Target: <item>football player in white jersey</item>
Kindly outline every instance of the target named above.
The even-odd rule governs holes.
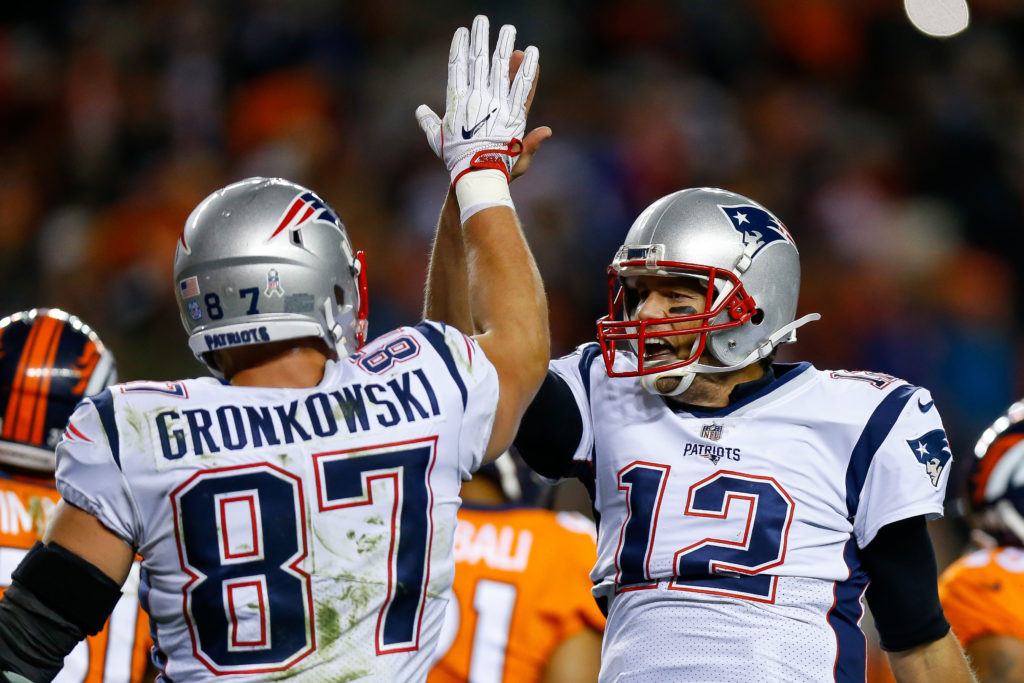
[[[790,233],[772,213],[749,198],[720,189],[696,188],[673,193],[653,203],[635,221],[608,269],[609,313],[598,324],[598,340],[550,363],[548,376],[523,420],[515,445],[536,471],[550,478],[578,476],[590,490],[599,526],[598,561],[592,572],[595,596],[608,608],[600,680],[610,683],[680,681],[864,681],[865,640],[860,627],[865,593],[899,681],[968,681],[972,678],[937,600],[935,559],[924,521],[940,515],[951,456],[938,412],[928,391],[883,373],[819,370],[807,363],[773,364],[777,345],[794,341],[796,328],[818,317],[815,313],[794,321],[799,287],[799,254]],[[452,254],[434,254],[451,264]]]
[[[529,47],[513,82],[508,77],[515,30],[504,26],[491,59],[485,20],[456,33],[449,72],[448,107],[439,135],[462,214],[476,336],[433,321],[397,329],[364,346],[367,306],[365,263],[333,209],[309,189],[281,179],[249,178],[214,192],[191,213],[176,249],[174,279],[190,347],[217,377],[170,382],[135,382],[116,386],[79,405],[57,450],[57,481],[63,500],[44,540],[23,562],[0,605],[0,659],[4,669],[34,681],[48,680],[82,634],[76,623],[103,623],[137,550],[143,559],[142,598],[151,616],[162,681],[200,680],[413,681],[425,679],[445,612],[445,594],[453,579],[452,547],[461,480],[508,448],[522,413],[544,377],[549,352],[545,294],[507,193],[509,172],[525,128],[526,100],[537,72],[537,50]],[[71,599],[56,606],[39,598],[55,581]]]

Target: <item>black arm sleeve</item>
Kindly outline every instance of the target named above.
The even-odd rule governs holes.
[[[43,604],[32,591],[15,581],[5,592],[0,603],[0,667],[6,671],[14,671],[35,682],[52,680],[62,669],[65,658],[86,634],[55,611]]]
[[[861,552],[860,558],[870,581],[866,594],[866,600],[872,612],[883,650],[902,651],[940,639],[949,631],[949,624],[944,616],[938,595],[936,561],[924,517],[918,516],[891,523],[881,528],[876,536]]]
[[[549,371],[540,389],[525,413],[513,445],[521,457],[534,470],[543,476],[555,479],[568,475],[574,454],[583,436],[583,424],[578,405],[570,388],[560,376]]]

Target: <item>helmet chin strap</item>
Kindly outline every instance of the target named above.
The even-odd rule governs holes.
[[[327,329],[329,333],[329,339],[325,339],[336,350],[339,360],[348,356],[349,354],[345,344],[344,327],[335,317],[334,312],[334,306],[331,300],[327,299],[324,303],[324,313]]]
[[[696,374],[701,373],[711,374],[729,372],[743,368],[768,356],[776,346],[795,341],[794,331],[805,324],[820,319],[820,314],[814,313],[804,316],[780,328],[740,362],[727,366],[710,366],[697,363],[658,373],[641,376],[641,386],[650,393],[663,396],[676,396],[684,392],[691,386]],[[668,392],[658,390],[657,384],[662,378],[679,378],[678,384]]]
[[[680,369],[667,371],[655,374],[641,376],[640,381],[643,388],[647,391],[652,394],[663,396],[676,396],[686,391],[690,386],[695,378],[696,372],[693,370],[689,370],[689,366],[685,369]],[[680,380],[673,389],[666,392],[659,389],[657,385],[659,380],[664,379],[677,378]]]

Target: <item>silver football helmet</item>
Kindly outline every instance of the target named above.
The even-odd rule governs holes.
[[[769,356],[777,345],[796,341],[795,329],[821,316],[812,313],[794,321],[800,282],[799,254],[787,228],[767,209],[743,195],[715,188],[690,188],[670,194],[654,202],[636,219],[608,269],[609,313],[598,321],[598,336],[609,376],[639,376],[645,389],[658,394],[657,379],[676,376],[681,381],[667,394],[676,395],[688,389],[696,373],[718,373],[740,369]],[[638,321],[635,296],[630,296],[630,279],[640,275],[692,277],[707,284],[705,311],[701,313]],[[697,335],[689,357],[677,361],[645,363],[645,343],[656,338]],[[617,345],[626,341],[638,358],[635,371],[613,369]],[[672,324],[698,322],[699,326],[678,330],[665,327]],[[700,363],[705,350],[718,364]]]
[[[237,182],[212,193],[197,206],[187,220],[175,253],[174,272],[179,308],[192,351],[216,376],[223,376],[209,352],[222,348],[306,337],[319,337],[342,358],[359,349],[365,341],[367,310],[366,266],[363,252],[354,252],[343,224],[333,209],[311,190],[284,179],[254,177]]]

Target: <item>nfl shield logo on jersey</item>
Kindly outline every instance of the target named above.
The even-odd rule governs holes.
[[[193,300],[188,302],[188,308],[190,317],[194,320],[200,320],[202,316],[202,312],[198,301]]]
[[[942,429],[935,429],[918,438],[906,441],[908,445],[914,453],[919,462],[924,465],[933,485],[937,487],[942,472],[952,456],[945,433]]]
[[[714,441],[720,441],[722,434],[724,425],[711,423],[703,425],[701,435],[702,438]]]

